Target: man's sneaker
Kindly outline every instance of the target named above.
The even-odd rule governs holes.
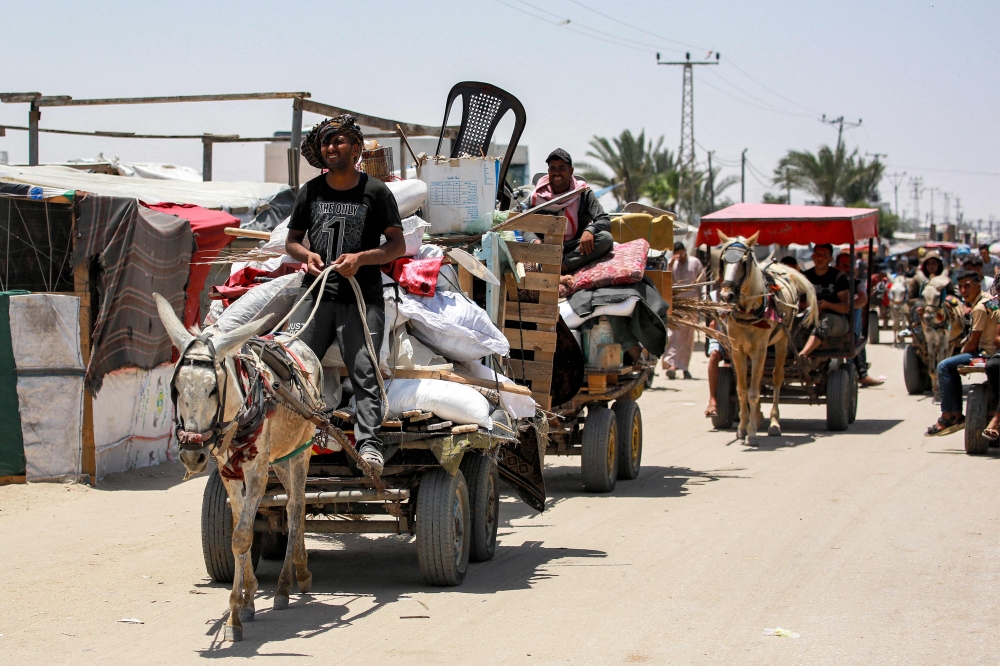
[[[384,465],[384,460],[381,452],[375,447],[375,446],[367,445],[359,450],[360,457],[370,465],[375,473],[380,475],[382,473]]]

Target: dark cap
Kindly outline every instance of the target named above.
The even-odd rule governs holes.
[[[564,149],[558,148],[553,150],[546,159],[546,163],[550,162],[554,159],[558,159],[565,162],[572,167],[572,159],[568,153]]]

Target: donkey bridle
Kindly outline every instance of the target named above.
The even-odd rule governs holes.
[[[750,298],[761,298],[761,304],[750,313],[740,309],[738,303],[742,296],[741,292],[743,284],[747,277],[748,270],[745,266],[741,279],[737,281],[729,280],[723,280],[722,287],[728,287],[737,297],[737,306],[731,313],[734,318],[743,322],[755,322],[763,320],[767,309],[768,293],[766,289],[770,280],[767,272],[761,269],[765,285],[765,293]],[[725,255],[732,249],[742,249],[743,255],[737,262],[747,263],[752,253],[750,248],[742,243],[734,242],[727,247],[722,253],[721,260],[725,263],[738,263],[725,261]],[[744,313],[743,317],[739,316]]]

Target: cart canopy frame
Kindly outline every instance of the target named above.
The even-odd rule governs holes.
[[[720,244],[719,231],[730,237],[740,236],[749,237],[759,231],[758,245],[779,245],[821,243],[830,243],[836,245],[855,244],[859,241],[878,238],[878,208],[860,208],[739,203],[702,217],[696,244],[714,246]]]

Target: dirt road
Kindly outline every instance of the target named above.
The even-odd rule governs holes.
[[[229,590],[208,582],[202,559],[199,522],[204,476],[182,484],[179,464],[141,470],[106,479],[102,487],[38,485],[0,487],[0,653],[9,664],[97,663],[190,664],[265,658],[263,663],[544,664],[688,663],[807,664],[995,664],[999,661],[1000,457],[967,458],[960,433],[939,439],[920,436],[937,412],[929,397],[907,397],[901,383],[901,352],[881,346],[869,351],[875,373],[890,377],[883,388],[862,390],[857,422],[845,434],[828,434],[822,407],[784,407],[785,434],[752,451],[733,442],[731,432],[713,432],[702,414],[707,393],[703,355],[697,355],[694,381],[660,379],[640,400],[645,422],[645,453],[641,477],[604,497],[582,493],[577,459],[549,459],[549,509],[538,516],[510,495],[504,497],[500,547],[493,562],[473,565],[463,587],[437,590],[421,583],[414,545],[404,537],[309,538],[313,594],[294,595],[288,611],[269,610],[280,564],[261,562],[257,621],[246,626],[246,641],[234,645],[219,641]],[[801,635],[797,638],[768,637],[763,630],[781,626]]]

